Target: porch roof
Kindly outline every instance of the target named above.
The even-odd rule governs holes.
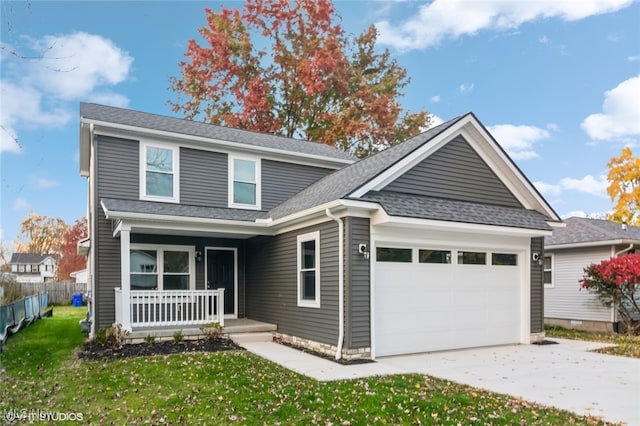
[[[207,207],[178,204],[147,201],[114,199],[106,198],[102,198],[101,204],[107,217],[117,215],[152,215],[176,217],[208,219],[215,220],[226,220],[242,222],[254,222],[258,219],[267,219],[267,213],[262,211],[224,208]]]

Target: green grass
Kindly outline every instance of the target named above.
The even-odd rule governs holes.
[[[545,326],[545,333],[547,337],[553,337],[597,342],[601,342],[615,344],[616,346],[609,347],[596,350],[595,352],[606,354],[636,358],[640,358],[640,336],[628,336],[617,334],[609,333],[591,332],[578,330],[566,329],[561,327],[551,326]]]
[[[83,342],[78,323],[84,312],[76,312],[56,309],[52,318],[40,320],[11,338],[0,357],[0,363],[5,371],[0,374],[0,415],[7,410],[37,409],[50,411],[82,413],[83,423],[100,424],[232,424],[445,424],[506,424],[602,424],[598,420],[532,404],[519,399],[421,375],[400,375],[322,383],[295,373],[247,352],[241,351],[184,354],[97,362],[78,360],[73,351]]]

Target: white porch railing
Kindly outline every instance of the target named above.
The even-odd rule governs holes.
[[[121,324],[124,329],[131,330],[135,328],[148,327],[180,326],[199,325],[215,322],[224,327],[224,289],[210,290],[168,290],[164,291],[146,290],[129,290],[129,301],[125,300],[124,292],[119,288],[115,288],[115,303],[116,323]],[[129,314],[127,319],[124,314],[127,310]]]

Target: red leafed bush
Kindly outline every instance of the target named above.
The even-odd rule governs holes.
[[[597,296],[604,306],[609,307],[613,306],[617,309],[620,320],[624,323],[626,334],[637,334],[640,329],[640,308],[639,304],[640,292],[640,254],[631,254],[604,260],[598,264],[592,264],[585,268],[583,278],[579,281],[581,286]]]

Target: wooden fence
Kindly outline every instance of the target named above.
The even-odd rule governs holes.
[[[27,282],[17,283],[18,287],[22,290],[23,294],[28,295],[47,292],[49,296],[49,303],[56,304],[71,304],[72,302],[73,295],[79,293],[86,294],[88,290],[86,283],[79,283],[68,281],[63,281],[61,282],[49,282],[45,283],[37,282]]]

